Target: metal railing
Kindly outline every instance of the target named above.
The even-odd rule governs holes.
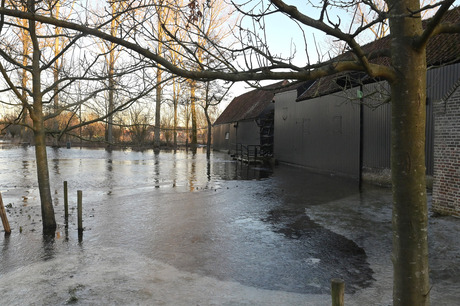
[[[261,149],[260,145],[246,145],[239,143],[238,143],[236,147],[236,157],[242,161],[245,160],[249,163],[249,162],[253,161],[257,161],[258,156],[260,155]]]

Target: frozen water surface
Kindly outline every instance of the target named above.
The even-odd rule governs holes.
[[[48,154],[54,205],[59,227],[55,237],[44,237],[41,233],[41,221],[33,147],[17,147],[4,144],[0,149],[0,188],[13,232],[9,237],[0,235],[0,298],[2,305],[103,304],[132,305],[330,305],[329,284],[331,278],[343,278],[346,283],[346,303],[352,305],[390,305],[392,292],[391,239],[391,190],[368,187],[360,193],[355,183],[338,178],[313,174],[301,169],[280,165],[272,169],[268,167],[248,167],[230,159],[225,154],[214,153],[209,161],[203,152],[193,155],[184,151],[154,153],[150,151],[107,151],[99,149],[48,149]],[[460,251],[457,235],[460,231],[459,220],[451,218],[431,218],[431,238],[432,300],[434,305],[454,305],[460,298],[458,286]],[[80,238],[76,229],[76,190],[83,190],[84,224],[85,230]],[[63,181],[68,181],[70,213],[68,229],[64,224],[63,199]]]

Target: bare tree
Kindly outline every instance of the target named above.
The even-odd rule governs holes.
[[[213,56],[210,57],[209,51],[216,45],[227,39],[234,29],[235,20],[232,21],[231,11],[224,0],[213,0],[209,1],[190,1],[189,5],[191,22],[187,24],[188,28],[195,28],[188,32],[188,40],[197,42],[190,48],[194,48],[195,54],[193,65],[196,65],[196,70],[201,70],[204,66],[204,61],[207,62],[206,66],[210,67],[212,63],[216,63],[212,58],[220,53],[218,52],[213,52]],[[197,99],[196,92],[199,85],[195,79],[189,79],[190,95],[190,104],[192,127],[191,148],[195,153],[197,146],[197,109],[196,111]],[[221,59],[217,63],[221,63]]]
[[[385,0],[373,0],[366,2],[358,2],[354,9],[352,21],[357,25],[360,26],[364,24],[367,25],[372,24],[369,29],[374,37],[378,39],[382,38],[386,36],[390,33],[390,27],[387,21],[376,23],[372,23],[377,17],[378,19],[379,12],[384,12],[388,11],[388,6]],[[420,7],[427,7],[429,6],[436,7],[436,0],[420,0]],[[421,11],[422,20],[432,16],[435,10],[426,9]]]
[[[131,107],[129,110],[129,119],[130,123],[129,128],[131,136],[133,143],[137,146],[139,150],[144,148],[148,133],[151,121],[151,117],[150,113],[149,108],[143,105],[138,103],[135,107]]]
[[[256,25],[266,16],[280,14],[287,16],[303,34],[306,28],[313,28],[345,42],[352,56],[346,56],[321,63],[311,63],[308,52],[309,45],[305,38],[305,63],[301,65],[293,64],[292,57],[284,58],[273,54],[261,32],[245,31],[240,33],[241,47],[230,49],[232,56],[221,59],[222,68],[217,69],[201,64],[195,69],[176,66],[159,54],[150,50],[139,40],[118,38],[85,24],[59,20],[40,14],[11,9],[0,8],[0,14],[24,18],[71,29],[112,41],[138,53],[161,66],[165,70],[185,78],[200,80],[217,79],[232,81],[253,81],[281,79],[310,80],[346,71],[361,71],[373,78],[385,79],[391,87],[392,119],[392,152],[393,218],[394,305],[429,305],[430,288],[429,283],[427,231],[428,217],[425,178],[425,147],[426,51],[429,40],[438,34],[460,33],[460,24],[443,20],[455,0],[438,1],[435,5],[421,6],[419,0],[387,0],[387,9],[381,10],[375,7],[368,1],[360,1],[378,14],[373,20],[355,29],[344,28],[340,20],[329,15],[330,8],[347,9],[358,2],[332,1],[322,1],[317,9],[308,6],[309,2],[301,6],[289,5],[281,0],[251,1],[235,6]],[[373,25],[383,22],[389,22],[391,42],[378,52],[369,53],[357,41],[358,37]],[[188,41],[184,43],[183,59],[197,62],[195,49]],[[422,13],[435,6],[439,9],[423,28]],[[222,50],[211,39],[207,39],[214,48],[201,49],[212,56]],[[241,58],[238,64],[233,64],[232,59]],[[263,10],[259,10],[261,2],[265,3]],[[378,61],[378,57],[390,60]],[[172,32],[169,37],[175,38]]]
[[[45,92],[42,88],[42,72],[44,69],[41,65],[43,59],[42,55],[42,51],[35,21],[29,20],[21,33],[24,40],[23,46],[27,44],[26,41],[30,41],[32,46],[31,57],[31,65],[23,66],[24,60],[18,61],[13,51],[9,53],[2,51],[0,54],[6,61],[9,66],[0,63],[0,70],[8,86],[29,112],[33,123],[32,129],[34,133],[34,137],[37,166],[37,171],[41,202],[42,204],[42,216],[44,229],[54,231],[56,227],[54,212],[49,184],[49,177],[46,153],[45,132],[45,127],[44,123],[45,119],[44,108],[46,101],[44,101]],[[11,72],[18,69],[27,70],[31,75],[32,89],[23,88],[31,97],[33,102],[31,105],[23,93],[20,92],[20,87],[13,83]],[[26,9],[29,13],[37,10],[34,1],[27,1],[27,3],[11,3],[18,8]],[[7,46],[2,48],[4,50],[14,50],[13,41],[4,39],[2,43]],[[28,56],[29,52],[22,49],[22,56]],[[10,23],[12,29],[17,28],[17,23]],[[25,85],[23,73],[21,85]],[[13,39],[18,38],[13,35]],[[28,35],[26,40],[24,35]],[[53,60],[50,63],[52,66]]]
[[[206,152],[208,159],[211,153],[212,137],[212,123],[218,116],[212,116],[212,109],[216,109],[216,108],[226,97],[232,85],[226,87],[219,84],[215,82],[209,81],[205,83],[203,107],[204,112],[206,120],[207,132]]]
[[[111,113],[88,122],[75,122],[76,111],[82,103],[90,103],[108,88],[103,84],[107,79],[106,75],[99,73],[96,69],[100,56],[87,50],[82,54],[76,49],[77,43],[89,47],[88,41],[82,42],[83,34],[62,28],[59,37],[66,38],[61,40],[60,51],[56,52],[54,44],[50,43],[56,36],[56,32],[45,24],[41,24],[34,20],[29,20],[24,23],[13,19],[4,20],[0,26],[2,30],[2,35],[0,55],[0,72],[3,77],[5,87],[0,89],[9,95],[9,101],[19,101],[23,109],[27,109],[31,119],[31,125],[24,121],[20,121],[20,115],[14,123],[19,123],[27,126],[33,131],[36,157],[38,180],[42,213],[42,219],[44,232],[54,232],[56,224],[50,189],[50,185],[46,147],[46,136],[51,135],[59,137],[86,124],[106,119]],[[112,111],[124,109],[140,97],[147,95],[155,86],[145,82],[138,84],[139,79],[143,80],[142,75],[131,78],[132,84],[126,86],[124,103]],[[35,14],[39,13],[54,19],[55,15],[53,2],[46,2],[37,4],[32,0],[26,2],[20,1],[11,1],[7,4],[21,12]],[[126,67],[123,73],[134,74],[144,68],[134,63],[131,67]],[[87,92],[76,91],[76,80],[85,80]],[[52,121],[60,117],[63,121],[62,127],[52,124],[44,124],[47,120]],[[58,79],[56,79],[55,62],[60,60]],[[58,94],[62,99],[61,103],[54,105],[55,98]],[[65,55],[71,52],[74,53],[64,61]],[[30,45],[30,50],[26,47]]]
[[[157,17],[157,54],[163,54],[164,27],[165,22],[168,15],[168,8],[166,0],[157,0],[157,7],[156,5]],[[154,150],[159,153],[160,147],[160,139],[161,117],[161,107],[162,93],[162,89],[159,85],[156,90],[156,96],[155,117],[154,140]],[[159,65],[156,72],[156,82],[161,84],[162,76],[162,71]]]

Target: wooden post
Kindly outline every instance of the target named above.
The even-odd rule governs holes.
[[[0,192],[0,215],[5,232],[7,235],[11,234],[11,231],[7,217],[6,212],[4,207],[2,197]]]
[[[78,223],[78,232],[83,231],[82,218],[82,192],[83,191],[79,190],[77,192],[77,205]]]
[[[67,181],[64,181],[64,201],[65,219],[66,224],[68,221],[68,186]]]
[[[331,290],[332,302],[332,306],[344,306],[344,294],[345,284],[343,280],[341,279],[332,279],[331,282]]]

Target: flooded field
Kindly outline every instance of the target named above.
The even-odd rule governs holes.
[[[33,147],[19,147],[0,143],[0,188],[13,232],[9,237],[0,234],[0,300],[6,305],[43,304],[188,305],[330,305],[329,289],[331,277],[345,279],[347,298],[354,305],[391,305],[391,190],[369,187],[359,193],[356,182],[309,173],[302,169],[280,165],[273,168],[262,166],[248,166],[232,160],[225,154],[214,152],[209,160],[202,151],[195,155],[185,151],[154,153],[150,151],[107,151],[100,149],[48,149],[51,183],[57,220],[59,226],[55,237],[42,236],[40,210]],[[459,271],[449,269],[448,257],[458,262],[460,251],[451,232],[460,229],[458,219],[438,218],[430,222],[441,228],[432,234],[437,236],[432,268],[435,283],[432,295],[436,305],[446,305],[458,299],[458,290],[453,290]],[[76,224],[76,190],[83,190],[83,235],[79,237]],[[68,181],[70,213],[68,228],[64,224],[63,181]]]

